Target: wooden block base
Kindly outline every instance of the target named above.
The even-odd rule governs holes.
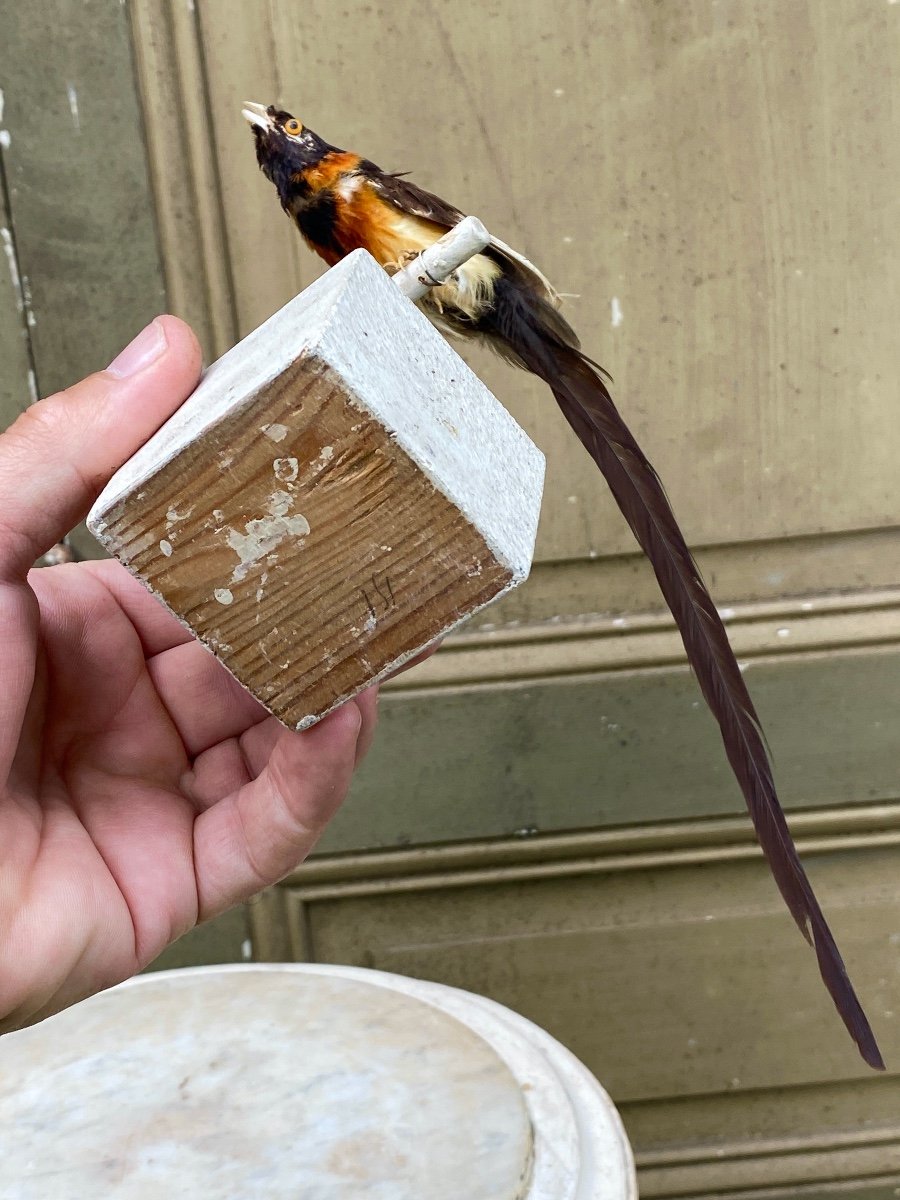
[[[435,638],[528,576],[543,481],[543,457],[484,386],[366,253],[360,251],[334,268],[210,368],[195,394],[116,476],[92,509],[88,526],[98,539],[159,597],[270,711],[289,726],[303,728],[431,643]]]

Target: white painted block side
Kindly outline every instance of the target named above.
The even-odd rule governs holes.
[[[482,535],[497,558],[512,570],[516,584],[528,577],[539,517],[545,466],[544,456],[502,405],[418,309],[408,302],[370,255],[356,251],[352,286],[345,287],[315,349],[339,374],[364,407],[383,425],[442,493],[453,502]]]

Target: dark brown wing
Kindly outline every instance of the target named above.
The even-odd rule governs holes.
[[[464,218],[465,214],[435,195],[419,187],[400,174],[387,174],[374,164],[365,159],[359,166],[359,171],[369,179],[383,198],[405,213],[430,221],[447,229],[451,228]]]

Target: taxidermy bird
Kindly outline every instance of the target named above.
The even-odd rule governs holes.
[[[720,727],[726,754],[745,798],[760,843],[786,904],[805,937],[814,944],[822,977],[845,1024],[867,1064],[883,1070],[883,1061],[833,938],[794,847],[778,798],[760,723],[720,619],[679,528],[659,478],[613,404],[602,369],[582,353],[577,336],[559,311],[559,296],[542,273],[522,255],[494,237],[486,249],[462,265],[443,285],[434,287],[419,304],[440,329],[455,336],[482,341],[512,363],[535,374],[549,386],[566,420],[601,470],[618,505],[650,563],[682,637],[689,661],[705,698]],[[388,271],[397,271],[464,218],[460,210],[398,175],[387,173],[365,158],[329,144],[287,111],[247,102],[242,113],[253,129],[258,165],[276,188],[281,205],[309,246],[330,266],[362,246]]]

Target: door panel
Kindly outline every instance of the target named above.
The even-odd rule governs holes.
[[[486,6],[466,0],[449,9],[405,0],[390,7],[279,0],[251,11],[236,0],[197,0],[240,326],[248,330],[312,278],[319,267],[283,218],[271,187],[253,168],[252,144],[238,112],[245,94],[284,103],[325,136],[447,196],[541,263],[562,291],[576,294],[567,308],[590,353],[613,370],[620,405],[664,477],[692,544],[711,545],[882,527],[900,519],[894,476],[900,433],[883,419],[895,367],[900,149],[888,118],[898,77],[895,18],[888,5],[862,0],[838,6],[820,3],[556,4],[549,29],[546,3]],[[484,358],[477,365],[550,455],[550,480],[539,548],[541,561],[630,551],[632,543],[592,464],[574,443],[545,388]],[[809,67],[800,68],[796,46],[810,48]]]

